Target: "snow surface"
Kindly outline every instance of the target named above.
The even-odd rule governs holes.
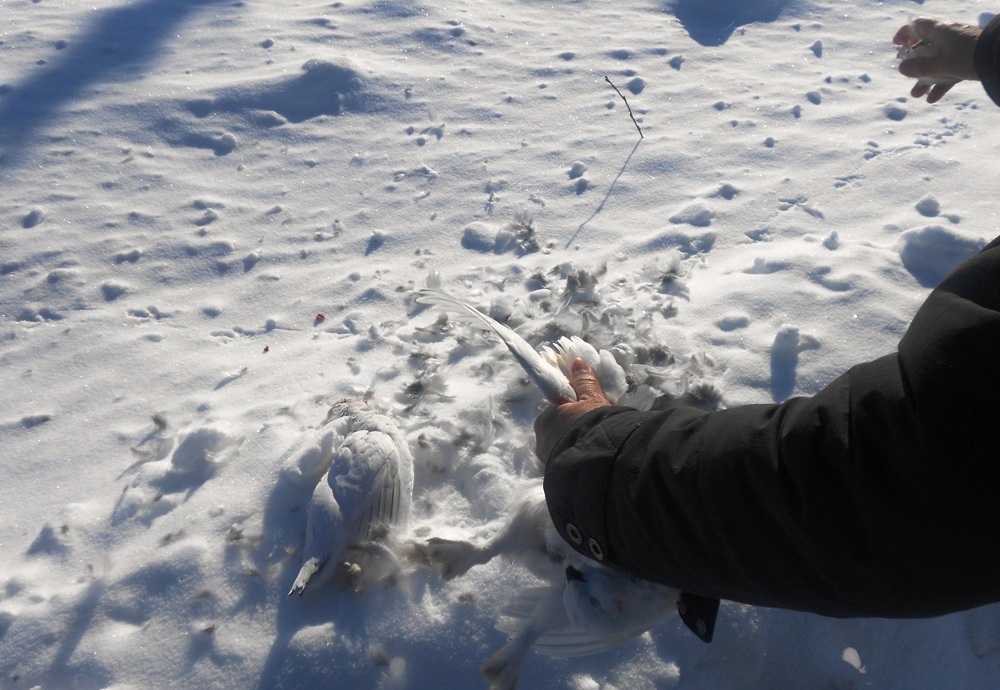
[[[900,25],[920,14],[978,23],[994,7],[981,1],[687,0],[596,2],[362,0],[286,2],[199,0],[0,1],[0,620],[0,688],[478,688],[480,663],[505,641],[494,627],[500,605],[532,579],[514,564],[496,561],[446,585],[426,569],[359,595],[332,585],[299,600],[285,598],[302,558],[310,454],[331,402],[370,395],[390,409],[413,443],[417,475],[410,537],[487,538],[537,472],[530,424],[541,403],[500,344],[413,302],[415,289],[436,284],[514,326],[535,345],[573,332],[603,346],[626,344],[657,368],[664,393],[695,392],[729,406],[813,393],[853,364],[891,351],[922,299],[947,270],[998,232],[993,181],[1000,115],[977,84],[960,84],[937,106],[910,99],[890,39]],[[713,644],[705,646],[673,619],[615,650],[579,660],[530,656],[519,687],[581,690],[667,688],[1000,688],[1000,609],[994,606],[929,621],[840,620],[725,604]],[[624,93],[645,138],[639,134],[606,76]]]

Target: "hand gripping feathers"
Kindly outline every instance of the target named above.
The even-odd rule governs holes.
[[[594,370],[610,402],[615,405],[624,394],[628,387],[624,371],[612,354],[604,350],[599,351],[578,337],[562,337],[555,343],[543,347],[540,352],[536,352],[523,338],[510,328],[498,322],[462,300],[435,289],[423,289],[418,292],[417,301],[423,304],[439,306],[471,322],[494,332],[502,341],[549,402],[556,404],[576,401],[576,395],[568,380],[570,366],[577,357],[583,357]]]

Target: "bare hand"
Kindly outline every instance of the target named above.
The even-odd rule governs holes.
[[[550,407],[541,413],[535,422],[536,442],[536,453],[543,462],[547,461],[551,450],[575,422],[588,412],[610,404],[594,371],[584,359],[578,358],[572,363],[570,373],[570,383],[577,395],[577,402],[564,402],[555,407]]]
[[[979,80],[974,63],[975,46],[981,31],[978,27],[954,22],[946,22],[925,18],[919,18],[899,29],[892,41],[904,49],[912,49],[913,57],[906,57],[899,65],[899,72],[905,76],[919,80],[910,92],[913,97],[920,98],[926,95],[929,103],[937,102],[958,82],[964,80]]]

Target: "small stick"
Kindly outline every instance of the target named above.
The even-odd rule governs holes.
[[[633,114],[626,98],[607,76],[605,76],[605,80],[610,84],[622,99],[625,103],[628,110],[629,114],[639,133],[641,139],[644,138],[642,131]]]

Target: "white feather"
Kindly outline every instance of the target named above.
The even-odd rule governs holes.
[[[555,343],[543,347],[541,352],[546,361],[557,367],[568,377],[572,361],[582,357],[593,369],[609,402],[617,405],[629,389],[624,370],[611,353],[606,350],[598,350],[577,336],[561,338]]]
[[[522,619],[506,645],[500,649],[484,662],[480,670],[489,682],[491,690],[513,690],[515,686],[528,653],[534,644],[548,632],[566,627],[567,621],[558,588],[541,588],[529,615]]]
[[[602,625],[590,630],[568,619],[564,625],[541,634],[533,644],[535,650],[549,656],[565,658],[586,656],[606,651],[643,633],[657,623],[671,616],[671,612],[665,612],[649,625],[644,625],[636,621],[617,631]],[[523,589],[501,609],[501,619],[495,627],[511,636],[516,635],[534,615],[541,598],[553,595],[553,587]],[[566,601],[585,592],[582,588],[572,594],[568,587],[562,593],[563,604],[566,609],[577,606]],[[664,606],[675,607],[671,597],[663,596],[655,604],[655,610],[663,612]]]

